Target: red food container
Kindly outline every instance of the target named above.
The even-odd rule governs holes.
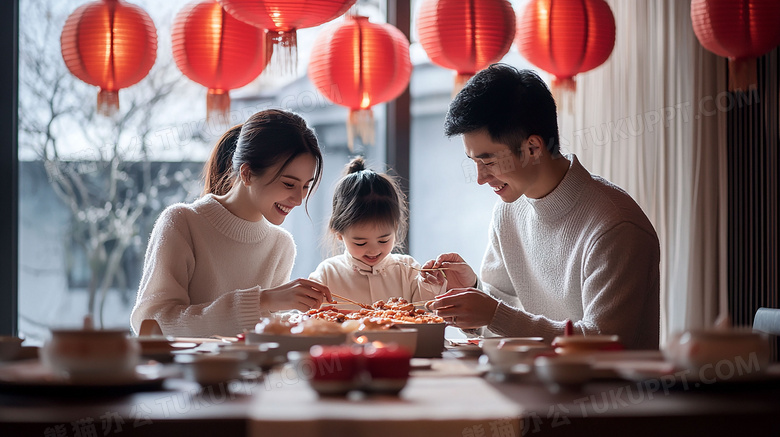
[[[400,347],[394,344],[388,345],[370,345],[366,347],[364,351],[365,359],[365,367],[368,377],[365,387],[366,391],[396,394],[402,390],[405,386],[409,377],[411,354],[407,349]]]
[[[322,395],[343,395],[351,390],[359,388],[363,357],[361,349],[353,346],[340,345],[336,346],[313,346],[310,350],[312,368],[310,372],[309,382],[313,389]]]

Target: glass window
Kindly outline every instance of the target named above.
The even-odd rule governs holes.
[[[80,81],[67,70],[60,52],[60,36],[65,20],[84,0],[20,0],[19,133],[19,331],[31,344],[42,343],[51,327],[80,325],[83,316],[92,311],[99,326],[127,328],[137,291],[146,245],[155,220],[164,207],[176,202],[189,202],[199,197],[202,189],[201,170],[210,150],[227,126],[206,122],[205,88],[182,75],[172,58],[170,33],[174,15],[191,0],[134,0],[130,2],[146,10],[157,27],[158,45],[156,61],[148,76],[135,85],[119,91],[120,109],[117,118],[110,119],[95,113],[97,88]],[[321,239],[329,212],[333,185],[351,155],[363,152],[372,166],[382,168],[384,153],[384,108],[375,108],[378,144],[349,151],[346,145],[346,109],[330,104],[313,87],[305,75],[309,52],[320,28],[299,31],[299,69],[297,77],[275,78],[264,74],[242,89],[232,91],[231,122],[238,123],[255,111],[269,107],[281,107],[301,113],[318,132],[325,156],[325,178],[309,204],[309,215],[300,207],[283,224],[295,235],[298,251],[293,275],[307,277],[323,257]],[[379,2],[365,2],[360,12],[384,21]]]
[[[410,253],[420,262],[432,259],[442,253],[457,252],[478,272],[488,239],[488,232],[493,205],[498,200],[490,188],[476,184],[476,170],[474,164],[465,156],[461,139],[457,137],[448,140],[443,134],[444,119],[451,98],[455,73],[431,63],[416,37],[416,27],[412,25],[412,58],[415,65],[410,88],[411,97],[410,204]],[[501,61],[519,68],[535,68],[520,56],[514,45]],[[521,11],[527,0],[514,0],[513,4],[516,14]],[[422,0],[415,0],[412,5],[412,18],[413,22]]]

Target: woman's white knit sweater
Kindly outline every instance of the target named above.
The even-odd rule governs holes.
[[[657,349],[659,338],[659,268],[660,252],[658,238],[652,225],[635,201],[624,191],[600,177],[591,175],[578,161],[575,155],[569,155],[570,167],[564,178],[551,193],[540,199],[521,198],[510,204],[499,202],[494,209],[488,246],[481,269],[483,290],[502,301],[487,329],[499,335],[512,336],[540,336],[549,341],[563,333],[566,318],[573,320],[576,332],[587,334],[618,334],[627,348]]]
[[[131,315],[132,328],[137,332],[143,319],[157,319],[165,335],[186,336],[233,335],[254,327],[262,314],[259,302],[260,290],[281,285],[289,281],[295,255],[294,240],[289,232],[266,221],[250,222],[234,216],[211,195],[207,195],[190,204],[175,204],[164,210],[156,222],[149,241],[144,263],[144,269],[135,306]]]

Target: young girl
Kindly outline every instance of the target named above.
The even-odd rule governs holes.
[[[355,158],[347,165],[347,173],[337,184],[333,200],[333,209],[329,227],[334,237],[344,245],[346,252],[323,261],[308,278],[324,284],[333,292],[355,301],[368,304],[393,297],[402,297],[411,302],[433,299],[438,293],[446,290],[446,284],[433,285],[423,282],[417,269],[421,266],[410,256],[391,252],[405,237],[407,210],[402,192],[394,179],[385,174],[380,174],[365,168],[364,158]]]
[[[266,110],[253,115],[242,125],[233,127],[220,139],[205,166],[206,179],[204,195],[193,203],[172,205],[162,212],[155,224],[147,249],[137,300],[131,315],[132,328],[137,332],[143,319],[156,319],[165,335],[186,336],[235,335],[254,326],[263,314],[269,311],[318,308],[323,300],[331,301],[327,287],[306,279],[289,280],[296,252],[292,236],[279,226],[292,209],[303,202],[321,179],[322,157],[315,134],[298,115],[278,110]]]

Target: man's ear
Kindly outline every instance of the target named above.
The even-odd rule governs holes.
[[[252,173],[250,168],[248,164],[244,163],[245,164],[242,164],[239,170],[241,182],[245,185],[249,185],[251,181]]]
[[[546,147],[542,138],[538,135],[531,135],[528,140],[528,150],[529,156],[538,159],[541,155],[544,148]]]

